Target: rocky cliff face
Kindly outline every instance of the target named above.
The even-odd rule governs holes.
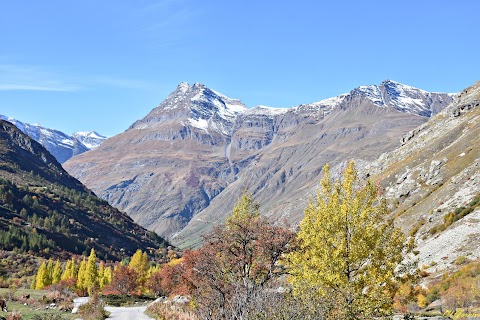
[[[379,159],[365,167],[366,172],[380,180],[387,198],[392,199],[391,204],[398,223],[406,231],[415,235],[418,246],[420,265],[435,265],[431,271],[438,271],[450,266],[457,257],[463,255],[469,258],[480,257],[480,231],[478,227],[480,216],[480,206],[476,205],[474,200],[480,193],[480,81],[462,92],[454,102],[426,123],[411,131],[402,138],[402,146],[388,153],[382,154]]]
[[[144,118],[136,122],[125,132],[107,140],[97,149],[73,158],[65,164],[66,169],[102,197],[131,215],[140,224],[163,235],[170,236],[177,243],[187,246],[195,243],[205,231],[214,224],[223,222],[242,190],[248,189],[261,204],[264,213],[278,220],[286,219],[293,223],[300,219],[307,195],[316,188],[323,163],[339,164],[352,158],[362,161],[372,161],[382,153],[394,149],[403,135],[427,121],[429,115],[437,112],[453,100],[452,95],[427,92],[386,80],[379,86],[360,87],[347,94],[318,102],[287,109],[278,109],[261,106],[249,110],[238,100],[229,98],[202,85],[181,83],[170,96]]]
[[[61,163],[62,163],[74,156],[80,154],[96,147],[103,142],[107,138],[94,132],[81,132],[75,133],[71,136],[57,130],[44,127],[37,124],[32,125],[0,114],[0,119],[12,123],[23,132],[39,143],[44,147]]]

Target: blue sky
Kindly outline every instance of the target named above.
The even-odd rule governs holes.
[[[360,85],[377,84],[386,79],[391,79],[430,91],[456,92],[480,80],[479,37],[478,16],[480,1],[473,0],[377,1],[286,1],[166,0],[154,1],[138,0],[26,1],[0,1],[0,113],[26,122],[37,123],[67,132],[94,130],[110,136],[121,132],[156,106],[182,81],[202,83],[233,98],[239,98],[250,107],[261,104],[276,107],[286,107],[317,101],[346,92]]]

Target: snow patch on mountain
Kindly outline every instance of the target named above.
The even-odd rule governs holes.
[[[79,141],[89,149],[89,150],[97,148],[101,143],[107,139],[107,137],[99,134],[97,132],[93,131],[88,131],[90,132],[76,132],[72,134],[72,138],[73,137]]]
[[[286,108],[275,108],[267,106],[261,105],[259,105],[255,107],[244,111],[244,114],[249,115],[258,115],[271,116],[275,116],[287,113],[290,109]]]
[[[189,119],[188,122],[189,122],[191,126],[204,130],[208,132],[208,130],[209,124],[207,120],[203,119],[199,118],[201,119]]]
[[[237,115],[244,112],[247,108],[240,100],[228,98],[224,95],[212,90],[201,84],[195,83],[191,90],[195,92],[195,95],[191,98],[192,106],[192,111],[198,112],[208,118],[216,114],[221,118],[226,121],[233,123]]]
[[[376,105],[380,107],[384,107],[385,105],[383,95],[379,87],[375,85],[369,85],[365,86],[361,86],[356,89],[353,90],[354,94],[359,93],[369,99]]]

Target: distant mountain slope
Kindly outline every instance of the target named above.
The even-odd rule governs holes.
[[[480,257],[480,230],[477,225],[480,220],[480,82],[461,92],[455,102],[434,117],[428,122],[405,135],[402,141],[402,146],[388,153],[384,154],[376,161],[366,167],[365,172],[379,179],[385,190],[385,196],[391,200],[396,220],[406,231],[416,235],[420,263],[426,265],[435,265],[431,270],[440,270],[449,266],[460,256],[471,258]]]
[[[103,259],[117,260],[135,252],[139,248],[146,250],[150,248],[155,249],[166,244],[161,238],[137,225],[125,214],[112,207],[97,197],[77,180],[69,175],[46,149],[8,122],[0,120],[0,245],[4,250],[13,250],[46,256],[67,256],[71,254],[81,254],[93,247]]]
[[[191,219],[192,215],[206,207],[215,196],[222,191],[230,180],[234,179],[236,167],[243,164],[234,164],[229,161],[230,150],[228,146],[237,115],[247,108],[239,101],[228,98],[200,84],[189,85],[182,82],[170,96],[144,118],[136,122],[125,132],[107,140],[89,156],[67,162],[65,166],[68,170],[86,183],[95,188],[95,192],[115,206],[127,212],[139,223],[162,234],[170,234],[180,229]],[[103,177],[94,179],[92,174],[97,174]]]
[[[136,122],[125,132],[111,138],[93,151],[78,156],[65,163],[65,168],[111,204],[124,210],[140,224],[185,245],[198,241],[200,235],[214,224],[221,223],[243,189],[247,188],[262,205],[263,212],[278,221],[285,218],[294,223],[301,217],[306,197],[317,185],[324,162],[340,163],[349,157],[364,161],[371,161],[384,152],[395,149],[403,135],[428,120],[428,116],[436,113],[453,100],[453,94],[432,93],[406,86],[393,81],[386,81],[377,86],[360,87],[340,96],[287,109],[269,108],[262,105],[248,110],[240,100],[229,98],[198,83],[192,86],[183,83],[164,101],[144,118]]]
[[[79,141],[90,150],[96,148],[107,139],[107,137],[99,134],[94,131],[90,131],[92,132],[76,132],[72,134],[72,137],[78,140]]]
[[[76,155],[97,147],[107,138],[95,132],[78,132],[70,136],[60,131],[53,129],[43,127],[37,124],[29,124],[0,114],[0,119],[8,121],[12,123],[23,132],[41,144],[61,163]]]

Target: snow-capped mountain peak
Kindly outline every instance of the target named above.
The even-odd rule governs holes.
[[[13,124],[24,133],[41,144],[61,163],[65,162],[73,156],[90,150],[92,145],[87,143],[83,143],[81,139],[77,138],[75,134],[71,136],[58,130],[44,127],[39,124],[31,124],[20,121],[13,118],[2,115],[0,115],[0,119],[7,121]],[[106,138],[95,132],[90,132],[91,136],[94,137],[98,136],[103,142]]]
[[[88,131],[90,132],[76,132],[71,135],[79,141],[89,149],[94,149],[98,147],[101,143],[107,139],[107,137],[99,134],[97,132],[93,131]]]
[[[436,93],[430,92],[410,86],[391,80],[385,80],[379,85],[373,85],[361,86],[351,91],[349,94],[354,96],[359,95],[370,100],[376,105],[380,107],[393,107],[399,111],[428,117],[437,114],[444,106],[452,101],[455,95],[446,93]]]
[[[156,108],[144,118],[134,123],[130,128],[139,130],[155,126],[160,123],[171,123],[173,119],[178,119],[182,125],[201,130],[210,134],[216,132],[226,136],[231,136],[234,125],[239,116],[249,116],[275,118],[286,115],[290,113],[299,114],[319,120],[325,118],[337,107],[350,103],[349,100],[353,98],[368,99],[377,107],[391,107],[403,112],[429,117],[439,112],[447,104],[452,101],[452,95],[440,93],[432,93],[396,82],[392,80],[385,80],[381,84],[361,86],[347,93],[308,104],[304,104],[291,108],[274,108],[261,105],[249,109],[238,99],[229,98],[223,94],[209,88],[205,85],[197,82],[192,85],[185,82],[180,83],[174,91]]]
[[[190,89],[190,85],[186,82],[181,82],[177,87],[176,91],[183,93],[185,93]]]
[[[193,97],[190,98],[192,104],[191,108],[208,114],[214,113],[218,113],[222,118],[227,119],[235,116],[236,114],[244,112],[247,108],[240,100],[230,98],[199,83],[195,83],[192,89]]]
[[[190,108],[189,122],[191,125],[197,128],[208,131],[210,129],[224,135],[230,135],[236,118],[240,114],[246,111],[247,107],[239,100],[230,98],[199,83],[195,83],[191,89],[191,93],[189,97],[190,103],[189,110]]]
[[[158,107],[154,109],[144,118],[134,123],[129,129],[141,130],[154,126],[159,123],[176,119],[185,125],[211,133],[216,132],[225,135],[230,135],[235,120],[238,114],[243,113],[247,108],[240,100],[230,98],[220,93],[209,88],[203,84],[196,82],[192,86],[185,82],[181,82],[177,87]]]

